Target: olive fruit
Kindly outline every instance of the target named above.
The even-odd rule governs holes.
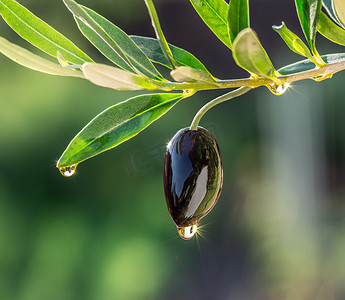
[[[218,144],[209,131],[199,126],[196,131],[185,128],[178,131],[169,142],[166,148],[165,154],[164,171],[164,187],[166,200],[169,212],[173,220],[177,227],[179,235],[184,239],[190,239],[197,231],[198,223],[202,217],[209,213],[216,203],[219,197],[222,186],[223,174],[222,163]]]

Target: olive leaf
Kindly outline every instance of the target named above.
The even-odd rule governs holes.
[[[203,71],[199,70],[186,66],[182,66],[180,67],[175,68],[177,69],[172,70],[170,74],[173,79],[178,82],[194,82],[205,83],[209,83],[217,85],[216,81],[215,81],[211,75]]]
[[[254,74],[274,80],[276,80],[275,69],[272,63],[254,31],[250,28],[246,28],[239,33],[234,41],[233,46],[233,56],[237,64],[242,68],[248,71],[249,73]]]
[[[169,46],[165,37],[162,29],[160,23],[156,9],[154,5],[153,0],[144,0],[147,7],[156,36],[164,55],[173,69],[177,67],[178,65],[173,56]]]
[[[90,58],[69,40],[42,20],[37,17],[24,7],[14,0],[0,0],[0,13],[2,17],[12,29],[16,32],[23,38],[33,45],[56,58],[58,50],[68,61],[75,64],[81,64],[85,62],[92,62],[92,59]]]
[[[296,4],[297,11],[300,22],[302,28],[309,46],[313,54],[317,53],[315,46],[316,29],[321,8],[322,0],[295,0]]]
[[[127,34],[118,27],[109,21],[93,11],[85,7],[83,8],[96,22],[101,27],[107,32],[114,42],[118,45],[134,67],[137,70],[149,77],[158,80],[162,80],[163,78],[161,74],[157,70],[145,54],[132,40]],[[98,48],[98,44],[100,43],[100,47],[107,46],[103,39],[99,39],[98,35],[96,39],[91,40],[94,35],[94,31],[90,30],[91,29],[77,18],[77,22],[80,29],[85,35],[86,37],[90,37],[90,41]]]
[[[72,0],[62,0],[66,6],[74,16],[76,20],[78,19],[86,25],[95,33],[95,37],[99,36],[99,38],[104,40],[113,52],[117,55],[119,59],[115,63],[120,67],[129,71],[135,72],[132,67],[128,59],[121,49],[111,38],[104,29],[97,24],[85,11],[79,4]]]
[[[228,9],[228,4],[223,0],[190,0],[194,8],[206,24],[223,43],[231,49],[232,48],[231,43],[228,32],[228,15],[227,17]]]
[[[81,69],[86,79],[97,85],[118,90],[133,90],[154,89],[157,87],[147,79],[143,77],[121,69],[102,64],[90,63],[84,63]]]
[[[298,73],[310,70],[315,69],[315,64],[308,59],[306,59],[283,67],[277,70],[282,75],[289,75]],[[345,61],[345,53],[340,53],[336,54],[330,54],[321,56],[321,57],[327,64],[332,63],[337,63],[343,61]]]
[[[287,28],[284,22],[279,26],[272,26],[272,27],[281,37],[290,49],[294,52],[302,56],[304,56],[312,60],[314,58],[313,57],[308,48],[300,38],[295,34]]]
[[[172,68],[165,56],[162,50],[158,40],[154,38],[137,36],[130,36],[132,39],[147,56],[152,62],[158,63],[172,70]],[[168,44],[173,56],[175,60],[179,66],[188,66],[195,69],[201,70],[210,74],[210,73],[202,63],[192,54],[178,47]]]
[[[172,108],[176,104],[185,97],[183,94],[176,93],[172,94],[147,94],[134,97],[110,107],[98,115],[85,126],[72,140],[62,155],[57,163],[57,168],[72,166],[112,148],[113,148],[136,135]]]
[[[342,26],[345,27],[345,4],[344,0],[332,0],[333,4],[334,11],[337,18]]]
[[[319,20],[317,28],[318,32],[328,39],[335,43],[345,46],[345,30],[342,28],[338,26],[331,20],[322,12],[321,13],[319,17]]]
[[[248,0],[232,0],[229,2],[228,17],[228,30],[230,38],[231,43],[233,43],[236,37],[240,31],[246,28],[250,27],[249,9],[249,5]]]
[[[332,0],[322,0],[322,5],[325,9],[330,17],[334,20],[333,21],[340,25],[341,25],[337,17],[336,16],[334,11],[333,8]]]
[[[158,80],[163,80],[163,78],[147,57],[126,33],[106,19],[92,10],[79,4],[72,0],[64,0],[64,3],[73,14],[80,30],[99,51],[118,66],[128,71],[143,74],[151,78]]]
[[[84,77],[82,73],[78,71],[63,68],[59,65],[48,60],[44,59],[29,51],[17,45],[10,42],[4,38],[0,36],[0,53],[6,56],[10,59],[19,64],[28,68],[44,73],[53,75],[66,76],[78,77],[82,78]]]

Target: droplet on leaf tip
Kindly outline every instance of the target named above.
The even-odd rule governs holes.
[[[73,165],[65,167],[60,167],[59,170],[62,175],[66,177],[70,177],[74,175],[76,170],[76,165]]]

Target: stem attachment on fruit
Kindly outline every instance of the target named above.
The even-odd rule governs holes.
[[[206,104],[198,111],[193,120],[190,127],[190,130],[197,130],[197,128],[201,119],[206,112],[213,107],[221,103],[232,99],[240,96],[246,93],[252,89],[252,87],[248,87],[244,86],[216,98],[212,100]]]

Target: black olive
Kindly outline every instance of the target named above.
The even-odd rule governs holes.
[[[188,128],[180,129],[169,142],[166,148],[164,167],[164,187],[166,200],[169,212],[178,229],[180,236],[185,239],[189,239],[196,233],[199,220],[207,214],[215,205],[219,197],[222,186],[223,174],[222,163],[218,144],[210,132],[199,126],[197,130],[191,130]]]

